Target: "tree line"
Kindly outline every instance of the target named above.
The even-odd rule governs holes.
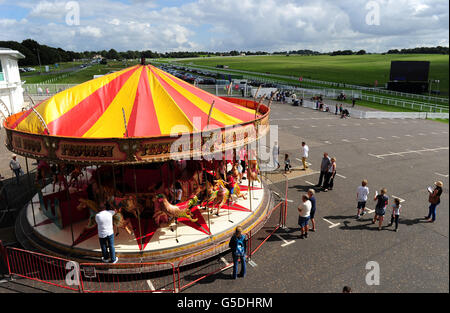
[[[107,59],[138,59],[142,57],[147,58],[182,58],[201,57],[224,56],[253,55],[267,55],[272,54],[289,56],[290,54],[303,55],[362,55],[366,54],[366,50],[361,50],[353,52],[352,50],[341,50],[324,53],[306,49],[287,51],[282,51],[270,53],[263,51],[240,51],[234,50],[227,52],[210,52],[204,51],[190,52],[184,51],[159,53],[155,51],[147,50],[143,51],[131,50],[119,52],[114,49],[97,51],[87,51],[81,52],[67,51],[61,48],[56,48],[40,44],[34,40],[30,39],[26,39],[21,42],[11,41],[0,41],[0,47],[9,48],[21,52],[26,58],[19,60],[19,66],[32,66],[42,64],[51,64],[63,62],[69,62],[75,59],[91,59],[98,54]],[[449,48],[438,46],[436,47],[421,47],[409,49],[391,49],[386,54],[449,54]]]

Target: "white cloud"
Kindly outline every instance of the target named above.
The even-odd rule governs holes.
[[[327,51],[342,49],[363,49],[367,51],[382,52],[392,48],[414,47],[420,44],[448,46],[448,13],[449,5],[448,0],[373,0],[380,6],[380,25],[366,25],[367,0],[343,0],[337,1],[315,0],[205,0],[198,0],[172,7],[158,7],[155,1],[131,0],[127,3],[110,0],[79,0],[80,10],[80,26],[65,24],[66,1],[56,0],[46,0],[40,1],[22,0],[19,5],[30,10],[27,19],[20,22],[10,18],[0,20],[4,30],[0,35],[0,40],[21,40],[31,37],[43,43],[77,51],[109,49],[113,48],[119,51],[148,49],[158,51],[195,50],[221,51],[238,50],[261,50],[272,51],[304,49]]]

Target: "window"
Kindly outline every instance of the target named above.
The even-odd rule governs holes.
[[[3,73],[1,61],[0,62],[0,81],[4,81],[4,74]]]

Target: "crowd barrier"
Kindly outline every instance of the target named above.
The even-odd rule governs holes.
[[[74,291],[79,291],[79,284],[77,284],[77,274],[76,269],[77,263],[69,260],[34,252],[11,247],[2,247],[1,250],[3,251],[9,275],[17,276],[49,285]]]
[[[176,293],[176,271],[173,263],[161,262],[154,262],[150,263],[123,263],[119,264],[95,263],[80,263],[80,273],[81,291],[85,293]]]

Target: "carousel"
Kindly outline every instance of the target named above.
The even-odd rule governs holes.
[[[270,194],[264,187],[258,167],[257,143],[268,131],[269,106],[258,101],[214,96],[151,65],[141,64],[97,78],[61,92],[27,110],[8,117],[4,123],[7,149],[15,153],[38,162],[36,179],[37,193],[21,212],[22,219],[30,231],[24,231],[28,241],[38,250],[80,261],[101,262],[101,256],[95,216],[101,207],[114,209],[115,249],[120,263],[146,262],[173,262],[216,246],[224,250],[237,225],[241,225],[246,232],[263,225],[272,202]],[[200,259],[212,256],[206,253]]]

